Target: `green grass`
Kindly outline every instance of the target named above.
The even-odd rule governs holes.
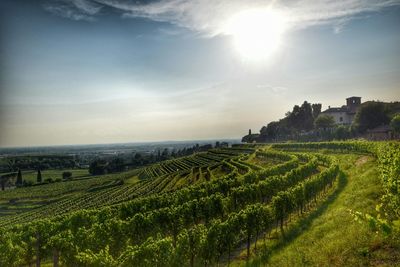
[[[367,213],[374,213],[375,206],[378,202],[382,192],[381,184],[375,160],[370,157],[351,155],[339,155],[335,155],[340,161],[340,166],[344,173],[341,178],[337,189],[315,209],[306,215],[289,224],[284,238],[279,235],[278,240],[270,241],[262,245],[264,249],[259,250],[259,254],[247,263],[248,266],[395,266],[400,260],[400,247],[389,240],[385,240],[380,234],[375,233],[364,223],[356,222],[350,213],[350,209]],[[247,265],[240,261],[236,261],[234,265]]]
[[[124,179],[125,184],[135,184],[140,181],[139,177],[136,175],[135,175],[131,177],[126,179],[125,181]]]

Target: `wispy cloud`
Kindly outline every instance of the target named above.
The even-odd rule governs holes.
[[[76,20],[82,19],[91,20],[97,15],[102,7],[112,8],[120,13],[123,18],[145,18],[156,21],[165,22],[189,29],[202,35],[210,37],[223,34],[226,34],[225,27],[226,21],[234,14],[245,9],[265,7],[272,7],[287,15],[291,27],[295,29],[301,29],[316,25],[327,24],[332,26],[335,32],[340,32],[347,23],[349,21],[355,17],[368,12],[376,12],[391,6],[400,5],[400,0],[340,0],[336,1],[328,0],[255,0],[251,1],[241,0],[162,0],[143,3],[139,1],[119,0],[56,0],[46,5],[46,9],[56,14]]]
[[[385,8],[397,5],[400,5],[400,0],[342,0],[338,1],[324,0],[301,0],[297,1],[284,1],[288,4],[281,5],[288,10],[293,24],[298,27],[306,27],[323,24],[332,24],[336,31],[340,31],[348,21],[362,14],[372,12],[377,12]]]
[[[50,0],[43,5],[44,9],[56,15],[70,19],[74,20],[78,20],[95,21],[95,15],[99,13],[103,5],[99,4],[94,1],[88,0]]]

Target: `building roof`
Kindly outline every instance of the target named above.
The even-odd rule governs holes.
[[[362,98],[357,96],[352,96],[347,98],[346,99],[346,100],[354,98]]]
[[[321,113],[331,113],[342,112],[346,112],[349,110],[345,107],[332,107],[334,108],[329,108],[326,110]]]
[[[356,110],[352,110],[350,109],[346,106],[341,106],[343,107],[335,107],[329,108],[321,113],[340,113],[355,114],[356,112]]]

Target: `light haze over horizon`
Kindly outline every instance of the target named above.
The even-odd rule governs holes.
[[[346,97],[361,96],[363,100],[400,101],[400,0],[354,0],[332,1],[318,0],[251,1],[225,0],[216,1],[200,0],[187,1],[181,0],[148,1],[110,0],[4,0],[0,4],[0,147],[135,142],[151,141],[238,138],[246,134],[249,128],[256,132],[271,121],[280,119],[295,105],[303,102],[322,103],[323,107],[344,105]],[[259,28],[247,19],[258,12],[238,16],[242,11],[266,9],[278,13],[285,22],[276,45],[247,58],[253,47],[237,48],[237,40],[250,29],[258,29],[249,37],[273,43],[274,21],[255,20],[259,24],[270,23]],[[231,18],[240,18],[232,23]]]

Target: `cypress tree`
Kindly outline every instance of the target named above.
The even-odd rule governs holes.
[[[16,183],[16,186],[22,186],[23,182],[21,170],[19,169],[18,171]]]
[[[42,177],[40,169],[38,169],[37,178],[37,183],[41,183],[42,181]]]

